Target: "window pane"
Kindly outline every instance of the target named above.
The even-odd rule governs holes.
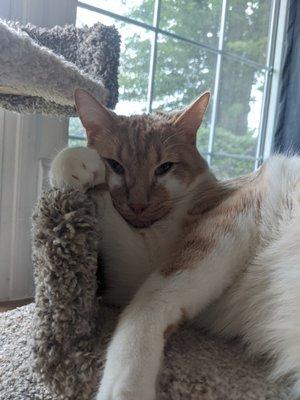
[[[87,144],[85,139],[76,139],[72,137],[69,137],[68,144],[69,147],[86,147]]]
[[[76,24],[77,27],[81,27],[87,25],[87,26],[91,26],[97,23],[98,22],[100,22],[106,25],[115,25],[118,30],[118,26],[119,22],[115,19],[101,14],[97,12],[95,12],[85,9],[81,7],[77,7]]]
[[[212,89],[214,85],[216,62],[216,56],[201,49],[197,46],[187,44],[181,41],[159,35],[157,53],[157,64],[155,76],[153,109],[160,108],[167,111],[180,109],[187,105],[199,96],[202,92]],[[203,151],[207,150],[210,120],[210,107],[202,125],[201,132],[198,136],[198,141],[199,149]]]
[[[70,118],[69,119],[69,135],[73,137],[75,137],[79,139],[85,139],[86,137],[85,131],[79,119],[80,118],[72,117]]]
[[[91,26],[97,22],[101,22],[107,25],[115,25],[121,36],[121,48],[119,74],[119,101],[116,107],[116,112],[122,114],[142,113],[146,111],[148,82],[149,66],[151,43],[151,38],[154,33],[142,28],[135,26],[131,24],[127,24],[109,17],[104,16],[96,12],[92,12],[79,7],[77,13],[77,26],[84,24]]]
[[[214,155],[212,158],[212,169],[216,175],[220,179],[227,179],[247,174],[252,171],[253,171],[254,167],[254,161],[236,159],[228,157],[216,156]]]
[[[273,0],[255,1],[233,0],[229,0],[227,16],[225,49],[232,52],[261,63],[265,63],[266,61],[269,25]]]
[[[162,0],[161,7],[160,28],[171,32],[211,46],[217,47],[218,43],[218,37],[220,25],[220,20],[222,4],[221,0],[206,1],[200,0],[191,0],[187,1],[177,0]]]
[[[157,64],[155,74],[155,95],[154,108],[162,106],[170,110],[183,107],[200,95],[204,91],[212,89],[214,85],[216,62],[216,55],[203,50],[197,46],[191,45],[184,42],[167,37],[163,35],[158,35],[157,60]]]
[[[79,118],[75,117],[71,117],[70,119],[69,117],[69,139],[68,144],[70,147],[75,146],[86,146],[86,134],[84,129]]]
[[[145,22],[152,25],[153,18],[154,0],[80,0],[87,4],[107,10],[123,16],[126,16],[139,21]]]
[[[119,28],[119,31],[122,36],[122,41],[120,62],[119,75],[119,101],[116,107],[116,112],[126,115],[136,113],[142,113],[146,111],[147,103],[148,80],[151,44],[151,38],[154,33],[135,26],[122,24]]]
[[[222,66],[218,116],[213,151],[240,154],[246,156],[255,156],[257,140],[259,131],[265,73],[242,63],[234,61],[224,56]]]

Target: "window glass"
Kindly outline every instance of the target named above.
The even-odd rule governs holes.
[[[245,64],[231,59],[224,56],[222,65],[218,112],[214,142],[213,151],[238,154],[245,156],[255,156],[256,152],[256,146],[259,132],[264,84],[265,72],[254,68]]]
[[[222,4],[222,0],[207,1],[191,0],[187,1],[177,0],[162,0],[161,5],[160,21],[159,26],[162,29],[176,34],[205,44],[214,47],[218,46],[220,23]]]
[[[148,24],[152,24],[153,20],[154,0],[83,0],[82,2],[91,6],[98,7],[111,12],[137,20],[144,22]]]
[[[254,1],[234,0],[229,0],[228,5],[226,25],[225,45],[225,49],[241,56],[261,63],[265,63],[267,54],[268,37],[271,13],[273,0]]]
[[[78,7],[77,18],[77,27],[86,24],[90,26],[97,22],[116,26],[122,38],[119,75],[119,101],[116,107],[116,113],[127,115],[146,112],[150,104],[153,111],[161,109],[168,111],[184,107],[206,90],[211,90],[212,98],[206,116],[198,133],[197,144],[201,153],[207,157],[219,177],[224,178],[246,173],[254,169],[258,142],[261,135],[262,122],[267,116],[262,113],[267,74],[271,66],[266,65],[268,43],[270,39],[270,20],[274,0],[257,1],[228,0],[224,28],[224,47],[222,51],[217,50],[219,43],[223,0],[161,0],[158,25],[160,30],[155,37],[154,28],[140,27],[140,22],[153,25],[155,0],[83,0],[81,3],[100,8],[93,11],[88,9],[82,4]],[[75,118],[70,118],[70,145],[84,144],[85,134],[79,120]],[[218,76],[218,104],[214,104],[214,95],[218,54],[221,67]],[[151,59],[151,48],[154,44],[157,37],[155,58]],[[100,9],[115,13],[114,18],[104,15]],[[150,79],[150,70],[154,70],[153,79]],[[211,121],[213,105],[215,118]],[[124,16],[131,20],[122,21]],[[213,143],[212,149],[208,146]]]

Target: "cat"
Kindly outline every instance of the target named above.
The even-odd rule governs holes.
[[[100,250],[105,265],[107,290],[104,294],[104,302],[125,307],[107,352],[107,360],[96,400],[154,400],[156,383],[166,337],[184,320],[197,316],[205,327],[228,338],[240,336],[254,354],[266,354],[274,358],[274,377],[290,374],[295,380],[294,395],[300,397],[300,157],[273,156],[256,171],[243,177],[222,182],[217,179],[196,147],[196,135],[206,111],[210,96],[207,91],[184,110],[150,115],[119,116],[107,109],[82,88],[75,91],[75,101],[78,113],[87,133],[88,147],[64,149],[53,161],[50,174],[51,185],[57,187],[73,187],[83,191],[93,186],[101,187],[97,200],[100,213],[99,222],[103,235]]]

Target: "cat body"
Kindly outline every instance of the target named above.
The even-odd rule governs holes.
[[[178,215],[171,215],[166,220],[158,222],[149,229],[143,229],[137,232],[128,226],[128,225],[116,211],[109,197],[109,194],[105,194],[105,211],[100,221],[100,228],[103,235],[100,250],[104,264],[108,266],[105,275],[105,290],[103,296],[106,303],[118,306],[124,306],[128,304],[139,287],[145,280],[157,267],[168,254],[175,239],[180,219]],[[103,206],[103,198],[96,198],[100,210]]]
[[[171,331],[184,319],[197,316],[202,324],[214,332],[230,337],[240,336],[255,353],[273,355],[276,361],[275,373],[279,375],[290,374],[295,378],[295,394],[300,395],[300,321],[300,158],[276,156],[267,161],[260,169],[248,176],[224,182],[217,181],[204,160],[195,153],[195,134],[201,122],[208,100],[205,94],[184,111],[166,118],[134,117],[125,125],[126,118],[120,121],[82,89],[76,95],[76,104],[89,138],[89,149],[67,149],[54,160],[51,172],[51,181],[54,186],[70,185],[82,190],[98,184],[108,186],[96,196],[99,210],[99,222],[103,235],[99,251],[104,259],[107,289],[103,299],[110,304],[126,305],[107,353],[107,361],[97,400],[154,400],[155,386],[165,340]]]

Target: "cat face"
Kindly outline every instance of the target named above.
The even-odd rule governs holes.
[[[128,223],[137,228],[145,228],[169,214],[183,199],[199,175],[208,171],[208,165],[196,149],[196,132],[200,125],[209,100],[209,93],[205,93],[184,111],[167,114],[126,116],[117,116],[95,100],[90,94],[81,89],[76,89],[75,98],[78,113],[87,132],[88,146],[95,149],[104,161],[106,166],[106,179],[115,208]]]

